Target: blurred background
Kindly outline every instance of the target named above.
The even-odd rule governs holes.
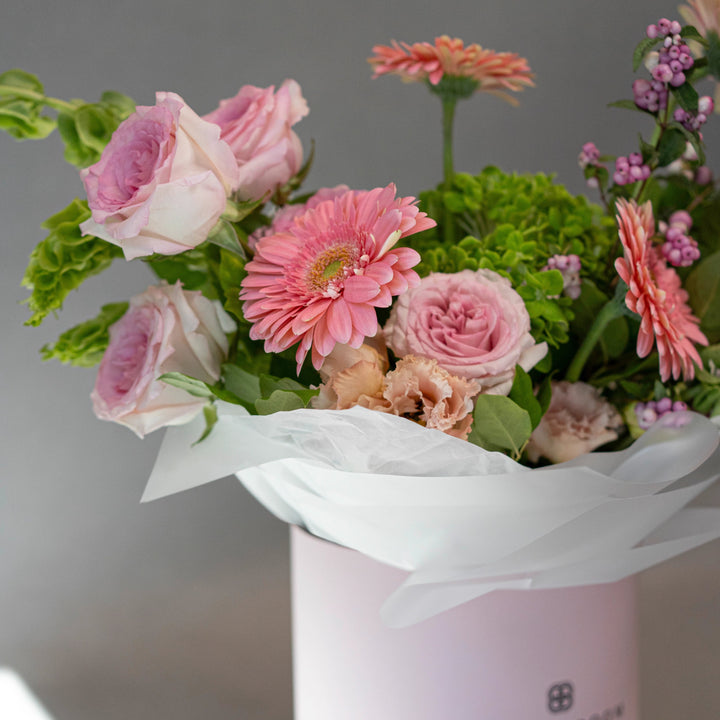
[[[60,138],[20,143],[0,137],[0,261],[2,304],[0,449],[0,663],[17,669],[58,720],[289,720],[292,715],[288,532],[230,478],[147,505],[138,504],[163,432],[139,441],[128,429],[95,420],[88,400],[95,372],[41,362],[38,349],[67,328],[94,315],[101,304],[142,292],[152,279],[142,264],[119,262],[69,297],[61,315],[37,329],[22,326],[28,315],[20,282],[29,252],[42,236],[41,222],[83,191],[75,170],[63,162]],[[675,1],[627,0],[447,0],[435,4],[396,0],[333,0],[241,2],[225,0],[65,0],[61,2],[4,0],[0,28],[0,70],[20,67],[39,75],[49,96],[95,100],[105,88],[129,94],[140,104],[153,104],[155,90],[177,91],[201,115],[246,84],[279,85],[286,76],[299,80],[312,112],[296,128],[307,150],[313,138],[318,146],[307,189],[344,183],[360,189],[396,182],[400,195],[413,195],[441,180],[440,104],[423,89],[388,77],[372,81],[366,59],[377,42],[430,40],[443,33],[528,57],[538,86],[521,94],[519,109],[480,94],[459,106],[455,167],[474,172],[491,163],[507,170],[553,172],[575,192],[586,192],[576,159],[582,143],[592,139],[604,153],[625,154],[635,149],[638,131],[650,132],[642,115],[605,107],[607,102],[632,96],[631,54],[649,22],[677,17]],[[716,542],[639,576],[643,705],[646,720],[716,720],[720,713],[720,544]],[[706,125],[710,164],[720,172],[720,115]],[[704,503],[720,503],[720,487],[702,497]]]

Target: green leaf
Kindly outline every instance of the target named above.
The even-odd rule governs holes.
[[[236,255],[243,260],[246,260],[246,254],[239,240],[233,224],[226,220],[220,219],[210,231],[207,240],[210,243],[218,246]]]
[[[675,160],[682,156],[686,147],[686,139],[684,134],[677,129],[673,128],[665,132],[659,144],[658,151],[658,163],[660,167],[665,167]]]
[[[33,315],[25,324],[38,326],[48,314],[61,308],[64,300],[70,291],[80,286],[85,279],[106,269],[115,258],[122,255],[120,248],[96,237],[82,235],[79,225],[91,216],[86,202],[75,199],[67,208],[48,219],[42,226],[50,231],[48,236],[38,244],[32,252],[21,284],[32,291],[27,303]]]
[[[185,290],[202,290],[207,296],[211,294],[208,287],[208,265],[205,253],[199,248],[187,250],[180,254],[167,256],[157,254],[142,258],[146,262],[157,277],[173,285],[180,280]]]
[[[700,165],[705,164],[706,159],[704,145],[700,138],[698,133],[690,131],[678,123],[671,126],[682,133],[687,141],[692,145],[698,157],[697,161]]]
[[[226,389],[245,402],[254,404],[257,399],[261,397],[260,385],[260,381],[258,377],[233,364],[224,364],[222,367],[222,373],[224,382]]]
[[[697,264],[688,277],[685,286],[690,296],[690,304],[695,314],[701,321],[701,328],[711,343],[720,342],[720,252],[716,252]]]
[[[472,430],[468,439],[475,444],[493,450],[499,449],[511,452],[515,458],[519,456],[532,431],[532,425],[529,413],[507,397],[496,395],[481,394],[477,397]]]
[[[80,324],[62,333],[55,343],[46,345],[41,350],[43,360],[56,359],[63,363],[83,367],[91,367],[99,363],[103,356],[109,342],[109,327],[119,320],[127,310],[128,302],[105,304],[97,317]]]
[[[248,411],[254,414],[254,405],[251,403],[247,403],[235,395],[234,393],[218,384],[211,385],[190,376],[177,372],[163,374],[159,379],[192,395],[198,397],[210,399],[216,398],[229,403],[241,405],[245,407]]]
[[[691,25],[687,25],[682,28],[680,34],[684,39],[689,39],[697,41],[703,45],[708,45],[705,39],[695,27]]]
[[[638,107],[636,103],[632,100],[628,99],[623,99],[609,103],[608,103],[607,107],[619,108],[651,115],[654,116],[655,114],[648,110]]]
[[[541,420],[543,413],[540,403],[534,394],[532,380],[528,374],[522,367],[518,365],[515,370],[515,375],[513,384],[508,397],[520,407],[527,411],[531,421],[532,429],[535,429]]]
[[[671,87],[671,91],[674,96],[681,107],[690,112],[697,113],[699,96],[696,90],[688,81],[678,87],[674,88]]]
[[[547,375],[539,386],[538,388],[536,397],[540,405],[543,416],[547,411],[550,405],[552,397],[551,377]]]
[[[234,223],[240,222],[248,216],[255,210],[264,204],[265,199],[238,202],[228,199],[226,202],[226,208],[221,218]]]
[[[217,422],[218,418],[217,410],[214,404],[210,403],[203,407],[203,415],[206,423],[204,431],[201,435],[193,444],[193,446],[197,445],[208,437]]]
[[[708,31],[707,35],[708,49],[707,53],[708,65],[708,72],[714,76],[716,80],[720,81],[720,38],[716,32],[712,31]]]
[[[282,390],[276,390],[266,399],[258,399],[255,404],[258,414],[263,415],[268,415],[277,412],[294,410],[304,408],[305,404],[295,393]]]
[[[207,383],[179,372],[171,372],[161,375],[158,379],[166,383],[182,390],[195,397],[205,398],[209,399],[214,397],[214,393]]]
[[[633,54],[633,72],[636,72],[642,63],[647,53],[662,40],[659,38],[646,38],[642,39],[636,47]]]
[[[276,378],[265,374],[261,374],[259,379],[260,383],[260,391],[263,398],[271,397],[277,390],[294,393],[303,402],[303,406],[307,406],[311,398],[317,395],[318,390],[311,390],[300,383],[288,377]]]

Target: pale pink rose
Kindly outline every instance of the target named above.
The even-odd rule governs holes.
[[[593,386],[580,382],[571,383],[563,381],[552,383],[552,399],[549,407],[538,426],[533,432],[526,447],[528,457],[532,463],[543,457],[554,463],[567,461],[616,439],[623,424],[621,417],[615,407],[601,397],[600,392]]]
[[[512,287],[509,281],[491,270],[482,269],[477,271],[466,270],[453,274],[436,273],[423,278],[418,286],[401,295],[396,302],[384,330],[387,344],[398,357],[410,354],[434,359],[451,374],[476,380],[484,393],[505,395],[511,390],[516,364],[528,371],[547,354],[547,343],[536,343],[530,332],[530,319],[522,299]]]
[[[141,437],[161,427],[185,423],[201,411],[206,401],[158,380],[165,372],[180,372],[209,383],[219,380],[221,365],[227,356],[228,344],[225,333],[234,330],[234,323],[218,304],[210,301],[198,292],[185,291],[179,283],[173,285],[152,286],[143,293],[132,298],[127,313],[110,328],[110,341],[100,366],[94,390],[91,395],[94,411],[98,418],[117,422],[128,427]]]
[[[174,93],[158,92],[155,106],[141,106],[119,126],[96,164],[81,170],[92,218],[81,224],[82,233],[95,235],[121,247],[127,259],[158,253],[168,255],[180,253],[202,243],[225,209],[227,197],[239,184],[238,167],[230,147],[222,140],[217,126],[200,118]]]
[[[474,381],[452,375],[438,364],[437,360],[409,355],[398,361],[395,369],[386,375],[383,396],[391,406],[385,411],[414,420],[429,428],[433,428],[462,439],[466,439],[470,431],[473,418],[473,399],[480,389]]]
[[[260,239],[266,236],[288,231],[293,227],[295,219],[303,214],[308,210],[313,209],[326,200],[331,200],[348,192],[350,188],[345,185],[339,185],[332,188],[321,188],[304,203],[287,204],[280,208],[272,219],[271,225],[259,228],[248,237],[248,243],[252,251]]]
[[[319,372],[323,381],[318,395],[312,401],[312,406],[321,409],[346,409],[358,405],[378,410],[382,406],[390,406],[382,399],[385,377],[389,365],[386,351],[383,347],[377,348],[365,343],[358,348],[338,344],[327,357]]]
[[[220,126],[222,138],[230,145],[240,167],[239,195],[244,199],[259,199],[283,185],[301,169],[303,156],[300,140],[291,127],[308,114],[309,110],[298,83],[293,80],[285,80],[276,94],[273,87],[261,88],[248,85],[242,87],[236,96],[221,101],[218,108],[203,118]]]

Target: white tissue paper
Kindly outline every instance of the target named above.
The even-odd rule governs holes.
[[[168,429],[143,497],[145,502],[233,474],[277,518],[300,526],[319,537],[359,551],[376,560],[409,571],[406,581],[388,598],[381,612],[385,624],[395,627],[407,626],[496,589],[557,588],[617,581],[720,536],[720,508],[684,508],[720,475],[717,425],[696,414],[686,413],[681,428],[659,421],[628,449],[619,452],[586,454],[571,461],[539,469],[528,469],[507,457],[398,417],[358,407],[341,411],[300,410],[252,417],[241,407],[218,402],[219,420],[208,438],[193,446],[203,429],[203,420]]]
[[[20,677],[12,669],[0,667],[0,718],[11,720],[53,720],[31,693]]]

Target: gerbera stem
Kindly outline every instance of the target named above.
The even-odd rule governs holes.
[[[457,99],[446,96],[442,98],[443,121],[443,167],[444,189],[446,192],[450,192],[452,188],[454,174],[453,155],[453,130],[455,111],[457,103]],[[444,233],[444,239],[447,244],[454,243],[455,237],[454,219],[451,212],[446,208],[445,212]]]
[[[616,292],[615,297],[606,303],[600,311],[584,340],[573,359],[567,371],[565,378],[568,382],[577,382],[580,378],[585,365],[607,326],[611,321],[623,314],[623,306],[619,301],[619,297],[625,296],[623,292]]]

